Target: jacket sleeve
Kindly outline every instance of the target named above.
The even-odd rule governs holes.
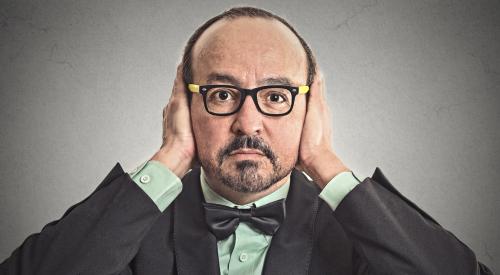
[[[359,274],[438,274],[442,275],[475,274],[493,274],[488,268],[477,261],[474,253],[451,233],[440,226],[435,220],[398,192],[389,182],[378,167],[371,179],[367,178],[353,189],[341,202],[335,210],[334,215],[354,244],[356,255],[360,267]]]
[[[61,219],[47,224],[40,233],[29,236],[0,266],[0,274],[18,275],[25,274],[115,274],[122,273],[128,269],[127,265],[134,256],[139,248],[141,241],[158,218],[162,213],[155,204],[123,170],[120,165],[117,164],[92,194],[84,200],[68,209]]]

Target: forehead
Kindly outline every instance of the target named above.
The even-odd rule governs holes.
[[[243,17],[229,20],[225,19],[216,22],[204,32],[194,46],[192,54],[192,65],[194,81],[205,82],[210,74],[219,74],[230,75],[244,83],[255,83],[268,78],[287,78],[296,84],[305,84],[307,77],[307,61],[305,52],[297,37],[282,23],[274,19]]]

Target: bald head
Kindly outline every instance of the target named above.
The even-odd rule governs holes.
[[[234,19],[223,19],[210,26],[199,38],[192,50],[192,72],[193,82],[203,84],[215,83],[235,85],[248,88],[264,85],[279,84],[284,84],[296,86],[306,84],[308,75],[308,64],[306,54],[299,40],[291,30],[275,19],[264,18],[241,17]]]
[[[306,56],[307,64],[307,77],[306,84],[311,85],[315,75],[316,69],[316,62],[311,50],[305,41],[295,29],[284,19],[268,11],[262,9],[251,7],[235,7],[237,8],[232,8],[208,20],[197,29],[189,39],[185,47],[182,61],[184,82],[186,83],[190,83],[194,82],[193,75],[193,60],[195,57],[193,54],[194,48],[201,36],[205,34],[206,31],[216,31],[210,27],[217,27],[215,23],[221,23],[221,21],[226,21],[225,24],[238,19],[264,19],[267,23],[271,22],[279,27],[284,28],[294,35],[301,45]],[[270,26],[268,25],[252,33],[248,31],[248,35],[253,35],[249,39],[262,42],[261,33],[267,32],[266,28]],[[187,96],[191,97],[190,92]]]

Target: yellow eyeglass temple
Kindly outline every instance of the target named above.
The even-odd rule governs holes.
[[[195,93],[199,93],[199,85],[193,84],[188,84],[188,88],[191,92]]]
[[[300,86],[298,87],[299,91],[299,94],[306,94],[309,90],[309,86],[305,85],[304,86]]]

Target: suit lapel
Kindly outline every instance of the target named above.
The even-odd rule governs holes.
[[[286,201],[286,216],[285,220],[277,232],[273,237],[264,263],[263,274],[306,274],[309,267],[313,243],[314,231],[314,225],[318,210],[318,188],[312,183],[307,180],[304,175],[296,170],[293,170],[291,177],[289,192]]]
[[[209,231],[204,219],[204,215],[202,203],[204,200],[200,185],[200,169],[194,169],[182,179],[183,183],[183,190],[174,203],[174,230],[173,228],[174,250],[178,274],[219,274],[218,252],[217,247],[216,240],[212,233]]]

